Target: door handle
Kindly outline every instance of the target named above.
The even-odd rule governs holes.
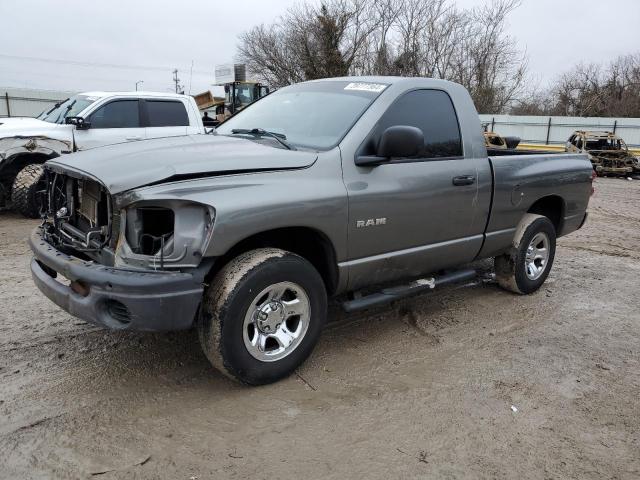
[[[476,182],[475,181],[475,176],[471,175],[466,175],[462,176],[458,176],[453,178],[452,181],[453,185],[458,186],[471,185]]]

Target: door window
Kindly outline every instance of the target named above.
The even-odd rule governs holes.
[[[374,155],[381,134],[390,126],[405,125],[419,128],[424,134],[425,143],[423,151],[418,157],[422,159],[461,157],[463,154],[461,136],[457,116],[452,102],[448,94],[439,90],[415,90],[405,94],[392,104],[379,121],[365,147],[365,151],[361,154]]]
[[[115,100],[104,105],[90,115],[89,120],[91,123],[91,128],[96,128],[100,129],[109,128],[140,128],[138,100]]]
[[[148,127],[160,127],[183,126],[189,126],[189,121],[188,116],[184,104],[179,101],[155,100],[145,100],[147,115]]]

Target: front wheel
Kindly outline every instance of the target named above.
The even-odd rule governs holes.
[[[205,292],[198,324],[199,339],[204,352],[212,364],[223,373],[244,383],[255,385],[271,383],[289,375],[308,357],[317,342],[326,319],[327,298],[323,280],[313,266],[306,260],[292,253],[277,249],[265,248],[247,252],[230,261],[215,277]]]
[[[40,214],[40,200],[37,193],[45,188],[44,181],[44,169],[42,164],[28,164],[18,172],[12,186],[11,195],[12,208],[26,217],[31,218],[38,218]]]
[[[505,254],[495,258],[495,267],[496,279],[501,287],[512,292],[522,294],[529,294],[539,289],[545,281],[551,269],[554,260],[556,244],[556,234],[555,227],[547,217],[534,214],[526,214],[518,225],[511,249]]]

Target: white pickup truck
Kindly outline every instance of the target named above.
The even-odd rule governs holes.
[[[136,92],[88,92],[73,96],[41,114],[36,118],[0,118],[0,208],[12,205],[14,209],[33,219],[39,215],[37,197],[44,162],[60,155],[107,145],[153,138],[201,134],[206,133],[196,103],[190,96],[167,93]]]

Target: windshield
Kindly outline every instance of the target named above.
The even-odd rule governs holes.
[[[333,147],[339,143],[360,116],[384,89],[387,85],[371,83],[358,83],[342,81],[322,81],[299,84],[287,87],[277,91],[252,104],[216,128],[217,134],[230,135],[234,130],[258,128],[285,136],[287,143],[300,147],[318,150],[325,150]]]
[[[64,124],[66,118],[76,116],[87,107],[96,101],[99,97],[91,97],[83,95],[76,95],[49,109],[41,113],[37,118],[50,123]]]
[[[235,102],[236,106],[245,106],[253,102],[255,99],[253,94],[254,86],[249,84],[237,84],[235,90]]]

